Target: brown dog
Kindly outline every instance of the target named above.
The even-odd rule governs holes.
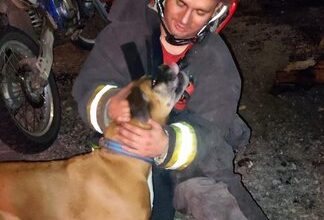
[[[10,162],[0,163],[0,219],[45,220],[73,220],[92,219],[97,220],[104,219],[119,220],[148,219],[150,215],[150,203],[147,179],[150,169],[150,164],[142,160],[119,154],[114,151],[102,147],[88,154],[76,156],[66,160],[45,162]],[[146,76],[135,82],[128,99],[130,104],[132,118],[131,123],[146,129],[151,129],[146,123],[149,117],[162,124],[166,121],[167,117],[174,105],[178,101],[188,82],[187,77],[182,73],[177,74],[177,68],[169,68],[162,66],[161,71],[153,82]],[[115,123],[112,122],[105,132],[105,138],[113,141],[115,132]]]

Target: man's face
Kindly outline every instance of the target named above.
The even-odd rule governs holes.
[[[214,13],[214,11],[219,1],[220,0],[166,0],[165,4],[164,13],[164,21],[169,32],[177,38],[181,39],[194,37],[201,28],[207,23]]]

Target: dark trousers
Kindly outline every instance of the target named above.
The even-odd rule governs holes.
[[[154,197],[152,214],[151,216],[151,220],[174,220],[175,210],[172,203],[174,187],[171,179],[170,172],[166,170],[153,166],[152,174],[153,180]]]
[[[197,220],[215,220],[213,219],[222,220],[267,220],[266,216],[240,181],[239,175],[237,176],[233,175],[231,179],[216,180],[209,177],[193,177],[176,185],[173,203],[176,209],[189,213]]]
[[[173,205],[178,209],[191,214],[198,220],[220,219],[243,220],[264,220],[268,219],[262,210],[245,187],[241,181],[241,177],[239,174],[235,174],[232,169],[222,169],[222,171],[214,173],[214,175],[195,177],[193,176],[183,181],[179,181],[175,184],[176,179],[171,179],[170,172],[154,166],[153,170],[154,204],[151,220],[173,220],[175,212]]]

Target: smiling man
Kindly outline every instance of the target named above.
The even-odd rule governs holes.
[[[214,0],[212,1],[208,1],[180,0],[175,1],[166,1],[164,7],[164,17],[163,21],[169,33],[172,33],[176,38],[181,39],[189,39],[195,36],[207,23],[211,19],[215,12],[215,9],[219,2]],[[166,35],[164,30],[162,30],[162,35]]]
[[[156,0],[147,6],[148,1],[116,0],[111,8],[110,17],[111,22],[98,37],[95,46],[84,65],[74,85],[73,94],[78,104],[80,114],[85,121],[100,133],[113,120],[119,123],[118,130],[118,139],[124,150],[146,157],[154,157],[155,165],[153,171],[153,177],[155,196],[152,219],[173,219],[174,212],[169,209],[172,203],[170,198],[174,191],[173,202],[176,209],[191,214],[198,220],[219,219],[230,219],[234,220],[247,219],[259,220],[268,219],[241,183],[241,177],[233,172],[234,151],[249,142],[249,129],[237,113],[241,89],[241,79],[229,50],[215,30],[227,14],[227,0]],[[148,121],[153,129],[147,130],[137,128],[128,123],[130,116],[129,105],[126,98],[132,86],[130,82],[145,73],[154,75],[157,68],[162,63],[168,64],[177,63],[190,78],[190,82],[181,99],[174,108],[170,116],[167,126],[162,127],[153,120]],[[171,173],[172,181],[168,178]]]

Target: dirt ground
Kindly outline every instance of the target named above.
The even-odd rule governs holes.
[[[271,219],[324,219],[323,202],[323,189],[324,119],[324,87],[320,85],[305,89],[299,86],[290,87],[288,91],[275,96],[270,93],[276,71],[281,70],[290,62],[306,59],[312,57],[319,58],[324,52],[318,45],[324,33],[323,3],[307,1],[305,5],[298,1],[282,1],[276,5],[266,4],[265,0],[263,5],[259,3],[259,8],[244,8],[224,32],[226,38],[230,44],[237,60],[244,80],[244,86],[240,111],[253,130],[251,142],[246,151],[238,156],[237,160],[243,166],[237,166],[237,170],[243,174],[243,181]]]
[[[223,32],[224,38],[228,43],[238,64],[243,80],[243,91],[239,111],[248,123],[252,129],[252,135],[251,142],[247,148],[236,157],[236,170],[242,174],[244,183],[262,207],[271,220],[317,220],[324,219],[323,183],[324,165],[324,85],[302,86],[290,85],[286,91],[275,95],[271,93],[276,71],[281,70],[290,62],[311,58],[320,59],[324,52],[319,46],[320,42],[324,35],[324,5],[322,0],[312,1],[290,0],[272,1],[242,0],[238,12],[229,25]],[[82,63],[88,53],[79,49],[68,43],[60,46],[55,49],[54,73],[56,77],[62,99],[63,119],[59,137],[52,147],[41,153],[33,155],[23,155],[11,152],[10,148],[0,143],[0,154],[2,160],[10,160],[23,159],[31,160],[61,158],[90,150],[85,146],[92,134],[84,125],[77,116],[76,106],[71,96],[71,87]],[[188,219],[188,217],[180,216],[177,219]]]

